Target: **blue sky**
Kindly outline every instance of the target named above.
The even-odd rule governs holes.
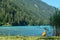
[[[60,9],[60,0],[41,0],[48,4]]]

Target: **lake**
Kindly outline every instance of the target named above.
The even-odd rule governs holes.
[[[45,27],[47,29],[46,34],[47,32],[47,36],[52,36],[53,34],[53,30],[52,26],[48,26],[50,25],[46,26],[17,26],[5,27],[1,27],[0,25],[0,35],[6,36],[10,35],[8,36],[41,36],[42,32],[43,33]]]

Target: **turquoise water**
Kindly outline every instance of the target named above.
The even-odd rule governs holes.
[[[53,32],[53,30],[52,26],[12,26],[14,27],[10,26],[12,27],[0,27],[0,35],[5,35],[3,36],[7,35],[8,37],[8,35],[13,36],[18,36],[16,35],[25,36],[41,36],[41,35],[44,30],[44,28],[48,29],[46,30],[47,36],[52,36]]]

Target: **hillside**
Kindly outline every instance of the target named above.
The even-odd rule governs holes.
[[[6,1],[2,0],[0,2],[1,7],[0,5],[0,14],[1,12],[0,17],[0,25],[6,25],[7,23],[12,25],[13,26],[18,26],[16,25],[20,26],[31,25],[38,25],[45,24],[49,24],[49,17],[55,13],[55,7],[49,6],[49,5],[45,3],[40,0],[4,0]]]
[[[17,0],[19,1],[15,0],[12,0],[14,4],[15,3],[18,7],[22,6],[22,7],[27,9],[24,9],[30,12],[34,12],[29,14],[35,16],[38,18],[42,18],[45,19],[49,18],[50,15],[55,12],[55,8],[51,6],[50,6],[47,4],[39,0]],[[28,14],[28,13],[27,12],[27,14]]]

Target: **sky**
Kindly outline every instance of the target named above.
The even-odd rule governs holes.
[[[57,8],[60,9],[60,0],[41,0],[48,4]]]

